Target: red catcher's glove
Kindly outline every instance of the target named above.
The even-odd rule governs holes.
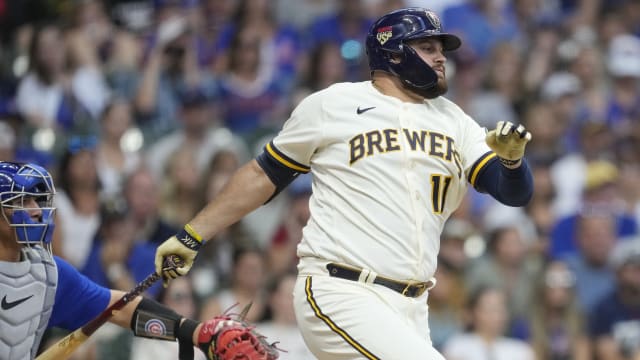
[[[279,356],[278,349],[272,344],[267,343],[265,336],[258,333],[255,329],[244,322],[233,319],[226,315],[221,315],[209,320],[202,324],[198,337],[199,348],[202,350],[209,360],[276,360]]]

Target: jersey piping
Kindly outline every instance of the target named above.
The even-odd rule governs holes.
[[[476,182],[478,175],[482,169],[486,166],[489,161],[497,156],[493,151],[486,153],[482,156],[474,163],[470,169],[468,181],[470,182],[472,186],[476,186]]]
[[[341,337],[360,353],[368,359],[373,360],[380,360],[380,359],[354,339],[344,330],[337,325],[334,321],[321,311],[313,296],[312,285],[312,276],[307,276],[305,284],[305,291],[307,298],[307,300],[314,312],[316,316],[329,326],[330,329]]]

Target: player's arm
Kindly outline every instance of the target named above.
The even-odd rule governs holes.
[[[200,211],[189,224],[205,241],[211,238],[221,230],[234,223],[263,204],[274,194],[276,187],[256,160],[252,160],[238,170],[227,183],[213,201]]]
[[[525,206],[531,198],[533,193],[533,179],[526,161],[522,160],[518,167],[514,169],[508,168],[501,164],[499,160],[494,158],[488,161],[488,162],[479,173],[474,185],[479,191],[488,193],[501,203],[510,206]]]
[[[197,253],[203,243],[212,238],[217,232],[234,223],[269,200],[288,185],[298,174],[309,172],[311,158],[322,140],[322,106],[323,98],[320,92],[303,99],[285,123],[280,133],[266,146],[262,154],[242,167],[236,172],[217,196],[203,209],[175,236],[171,237],[157,248],[155,260],[156,271],[163,275],[166,284],[168,280],[186,274],[190,269]],[[170,255],[177,255],[184,261],[182,267],[166,270],[162,267],[164,258]]]
[[[109,321],[124,328],[130,328],[135,336],[159,340],[176,341],[180,344],[180,352],[193,353],[193,346],[207,346],[209,341],[213,341],[212,336],[199,338],[201,337],[204,324],[184,317],[167,307],[153,300],[140,296],[138,296],[119,311],[115,312]],[[114,290],[110,290],[111,296],[110,305],[118,301],[125,293],[121,291]]]
[[[533,178],[524,157],[526,143],[531,140],[531,135],[522,125],[516,126],[509,122],[498,122],[496,129],[488,132],[485,141],[492,151],[485,154],[476,161],[470,174],[470,181],[474,187],[480,191],[488,193],[505,205],[514,206],[523,206],[528,203],[533,193]]]
[[[176,235],[171,237],[159,246],[156,252],[155,263],[157,272],[162,274],[166,282],[170,278],[175,278],[185,274],[190,270],[198,250],[205,242],[221,230],[234,223],[263,204],[274,194],[276,187],[255,160],[251,160],[235,172],[217,196],[210,202]],[[180,257],[183,261],[183,266],[171,271],[163,271],[162,263],[164,258],[172,254]]]

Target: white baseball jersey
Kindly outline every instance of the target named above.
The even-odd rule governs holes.
[[[485,143],[485,131],[456,105],[442,96],[415,105],[384,95],[375,89],[370,81],[355,83],[340,83],[307,97],[298,105],[281,131],[267,147],[267,151],[282,164],[302,172],[313,171],[313,194],[310,200],[311,217],[303,232],[303,238],[298,247],[299,257],[313,257],[373,270],[381,275],[399,280],[428,281],[435,271],[441,231],[446,220],[459,204],[467,190],[468,182],[474,183],[480,170],[495,155]]]

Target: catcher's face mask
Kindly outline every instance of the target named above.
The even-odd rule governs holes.
[[[43,168],[34,164],[22,164],[7,162],[0,162],[0,211],[4,219],[14,231],[16,240],[19,244],[32,245],[37,244],[48,248],[50,244],[54,226],[53,221],[55,209],[53,205],[53,198],[55,194],[55,188],[50,174]]]

